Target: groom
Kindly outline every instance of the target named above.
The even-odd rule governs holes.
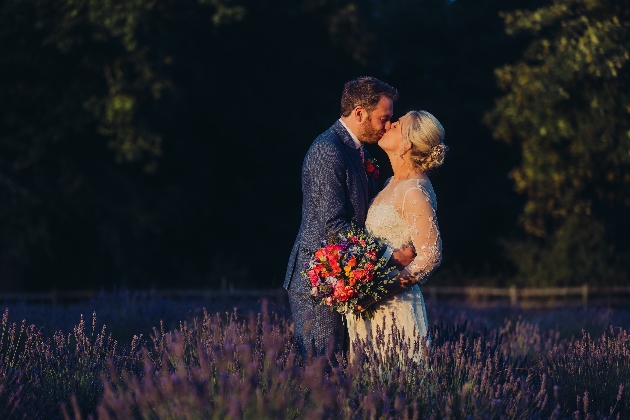
[[[368,175],[364,166],[365,159],[372,158],[362,145],[376,143],[389,130],[393,113],[393,103],[398,97],[398,90],[373,77],[362,77],[345,83],[341,100],[341,118],[313,142],[304,159],[302,170],[302,185],[303,197],[301,225],[290,256],[284,286],[288,292],[290,305],[295,327],[295,334],[303,356],[312,350],[315,355],[325,354],[328,346],[332,344],[332,350],[338,352],[344,349],[345,331],[342,315],[326,307],[320,306],[306,295],[310,294],[311,284],[301,273],[310,256],[302,250],[314,251],[323,245],[331,234],[335,235],[350,229],[351,223],[364,228],[369,202],[379,193],[377,180]],[[392,250],[388,248],[384,253],[390,264],[403,268],[413,260],[414,254],[412,249]]]

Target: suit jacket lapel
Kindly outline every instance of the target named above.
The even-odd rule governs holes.
[[[355,148],[355,144],[352,138],[346,129],[338,119],[333,126],[336,133],[344,145],[344,149],[350,158],[355,167],[355,169],[359,175],[364,190],[365,204],[365,208],[367,209],[369,198],[368,181],[366,173],[361,160],[360,152]]]

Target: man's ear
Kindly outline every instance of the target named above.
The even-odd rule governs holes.
[[[361,106],[358,106],[354,108],[353,113],[354,118],[357,122],[361,123],[366,117],[367,119],[367,112],[365,108]]]

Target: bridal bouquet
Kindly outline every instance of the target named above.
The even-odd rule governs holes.
[[[386,266],[387,262],[384,257],[378,258],[378,252],[383,246],[377,239],[365,233],[364,229],[359,229],[353,226],[349,231],[329,239],[328,244],[312,253],[310,261],[302,272],[309,280],[312,287],[311,295],[323,305],[327,305],[338,312],[349,314],[353,312],[359,300],[366,297],[371,297],[377,300],[383,297],[387,292],[383,285],[394,282],[394,278],[388,279],[388,275],[394,269]],[[368,309],[362,313],[363,317],[370,319],[373,312]]]

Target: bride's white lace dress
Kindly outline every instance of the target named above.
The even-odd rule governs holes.
[[[385,187],[373,201],[368,211],[366,222],[366,229],[372,235],[381,239],[393,249],[398,249],[406,245],[414,245],[417,254],[416,259],[400,274],[415,277],[417,284],[399,293],[383,299],[372,306],[376,313],[372,320],[356,319],[354,315],[348,314],[346,318],[351,343],[358,337],[364,340],[371,340],[377,337],[377,324],[386,337],[391,330],[393,312],[399,332],[404,328],[406,337],[414,343],[413,331],[422,336],[427,335],[427,316],[423,296],[418,285],[424,283],[433,270],[440,264],[442,252],[441,240],[436,215],[436,198],[431,184],[427,177],[423,176],[419,179],[397,180],[390,178]]]

